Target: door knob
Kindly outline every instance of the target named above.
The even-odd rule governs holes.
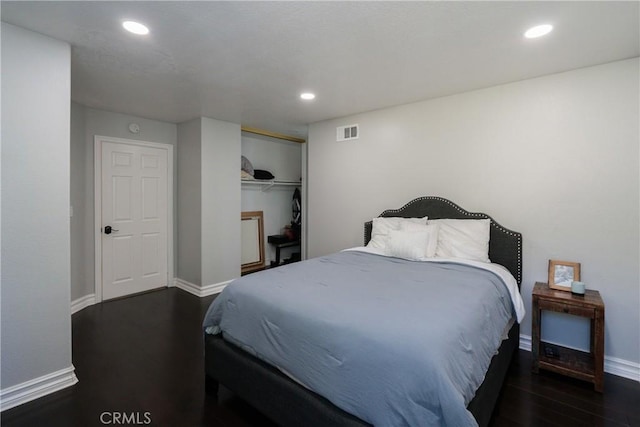
[[[104,233],[107,234],[111,234],[112,232],[116,232],[120,230],[114,229],[109,225],[104,227]]]

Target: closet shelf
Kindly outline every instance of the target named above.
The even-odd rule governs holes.
[[[299,181],[295,181],[273,180],[246,180],[242,179],[241,182],[242,186],[262,186],[261,191],[265,192],[269,190],[275,186],[301,186],[303,182]]]

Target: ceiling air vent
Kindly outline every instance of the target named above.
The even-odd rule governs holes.
[[[353,125],[342,126],[337,128],[337,141],[345,141],[357,139],[359,138],[359,127],[358,123]]]

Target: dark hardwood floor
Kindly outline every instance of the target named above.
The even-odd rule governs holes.
[[[217,400],[204,394],[203,355],[201,321],[212,297],[200,299],[174,288],[91,306],[72,317],[73,341],[73,360],[79,384],[37,400],[3,412],[1,416],[1,426],[90,426],[115,425],[124,418],[113,413],[125,413],[130,425],[187,426],[270,427],[275,425],[222,386]],[[513,362],[492,422],[494,426],[640,426],[640,383],[606,374],[604,394],[595,393],[589,384],[548,373],[531,374],[531,353],[520,350]]]

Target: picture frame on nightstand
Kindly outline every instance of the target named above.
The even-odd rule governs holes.
[[[580,281],[580,263],[576,262],[553,260],[549,260],[548,281],[549,288],[557,290],[571,292],[571,285],[573,281]]]

